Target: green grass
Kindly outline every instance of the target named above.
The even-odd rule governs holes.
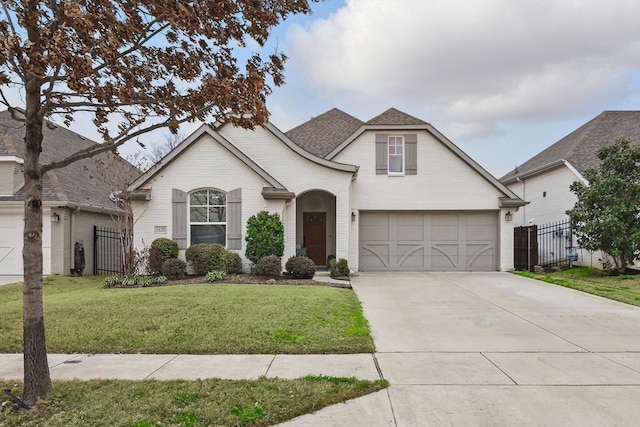
[[[75,352],[94,353],[264,354],[345,353],[374,352],[374,346],[368,325],[357,297],[352,290],[318,286],[300,286],[212,284],[126,289],[104,289],[101,278],[56,276],[45,279],[45,319],[48,351],[54,353]],[[22,352],[22,285],[7,285],[0,287],[0,352]]]
[[[33,410],[26,413],[17,413],[7,404],[0,407],[0,425],[4,427],[41,427],[106,426],[148,427],[169,426],[175,427],[218,426],[264,426],[273,425],[322,408],[326,406],[370,393],[386,387],[388,383],[383,380],[373,382],[331,377],[309,377],[293,380],[262,378],[252,381],[237,381],[214,379],[195,381],[126,381],[104,380],[54,382],[54,393],[47,401],[43,401]],[[12,388],[15,394],[21,395],[21,385],[0,380],[1,389]]]
[[[640,306],[640,275],[630,275],[610,276],[606,275],[600,270],[583,267],[575,267],[570,269],[546,274],[542,274],[526,272],[519,272],[520,275],[536,279],[589,293],[633,305]]]

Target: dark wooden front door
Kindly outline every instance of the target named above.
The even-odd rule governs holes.
[[[308,257],[312,259],[316,265],[326,265],[326,212],[303,212],[303,234],[304,244],[306,248]]]

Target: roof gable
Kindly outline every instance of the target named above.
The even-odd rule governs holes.
[[[77,161],[65,167],[48,171],[43,177],[43,202],[57,202],[63,205],[70,204],[101,209],[114,209],[114,204],[109,197],[114,190],[120,190],[139,175],[140,171],[124,159],[110,151],[95,156]],[[60,160],[80,150],[96,145],[97,143],[64,127],[48,122],[43,128],[42,152],[40,158],[43,164]],[[0,155],[10,155],[24,159],[24,123],[14,120],[9,110],[0,112]],[[24,187],[13,196],[0,198],[6,201],[20,201],[24,199]]]
[[[618,138],[626,138],[635,144],[640,144],[640,111],[604,111],[596,117],[542,151],[502,177],[501,181],[507,183],[513,182],[519,177],[535,174],[557,166],[564,161],[568,162],[582,176],[588,169],[597,168],[601,162],[596,155],[602,148],[612,145]]]
[[[296,127],[285,133],[286,136],[296,144],[307,151],[319,157],[324,157],[353,133],[364,124],[362,121],[336,108],[334,108]]]
[[[428,123],[424,121],[398,110],[394,108],[389,108],[389,109],[377,116],[366,122],[367,125],[390,125],[394,126],[413,125],[427,125]]]

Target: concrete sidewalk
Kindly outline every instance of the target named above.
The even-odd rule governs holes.
[[[349,354],[271,355],[185,355],[165,354],[161,355],[139,354],[49,354],[48,358],[52,380],[122,379],[133,380],[155,379],[160,380],[182,379],[191,380],[208,378],[237,379],[256,379],[262,376],[291,379],[312,375],[324,375],[340,377],[354,377],[367,380],[378,380],[380,376],[372,354]],[[0,354],[0,379],[11,380],[23,380],[23,354]]]

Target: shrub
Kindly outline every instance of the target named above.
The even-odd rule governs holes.
[[[330,265],[330,277],[350,277],[350,270],[346,259],[341,258],[337,260],[331,260]]]
[[[279,216],[277,213],[271,214],[266,211],[262,211],[248,219],[245,239],[247,243],[245,253],[247,258],[256,264],[260,258],[270,255],[274,255],[278,257],[282,257],[284,250],[284,228]]]
[[[211,283],[221,281],[225,279],[226,275],[227,274],[223,271],[218,270],[215,270],[208,272],[206,276],[206,280]]]
[[[230,251],[225,252],[225,269],[224,269],[227,274],[237,274],[242,272],[242,263],[240,255],[238,253]]]
[[[166,276],[169,278],[175,278],[182,277],[186,275],[186,263],[182,260],[178,258],[172,258],[165,260],[162,264],[161,271],[162,275]]]
[[[314,262],[310,258],[303,256],[291,256],[287,261],[285,265],[285,270],[292,278],[297,279],[312,279],[316,271]]]
[[[261,257],[256,264],[256,271],[259,275],[272,278],[280,276],[282,269],[281,260],[278,256],[272,255]]]
[[[225,270],[225,255],[227,251],[225,249],[222,245],[213,243],[201,243],[190,246],[186,251],[185,256],[186,260],[190,263],[196,275],[205,276],[209,271],[216,270]]]
[[[176,241],[166,238],[157,238],[150,244],[148,262],[149,268],[148,270],[150,274],[158,275],[161,271],[163,262],[168,259],[177,258],[179,253],[178,245]]]

